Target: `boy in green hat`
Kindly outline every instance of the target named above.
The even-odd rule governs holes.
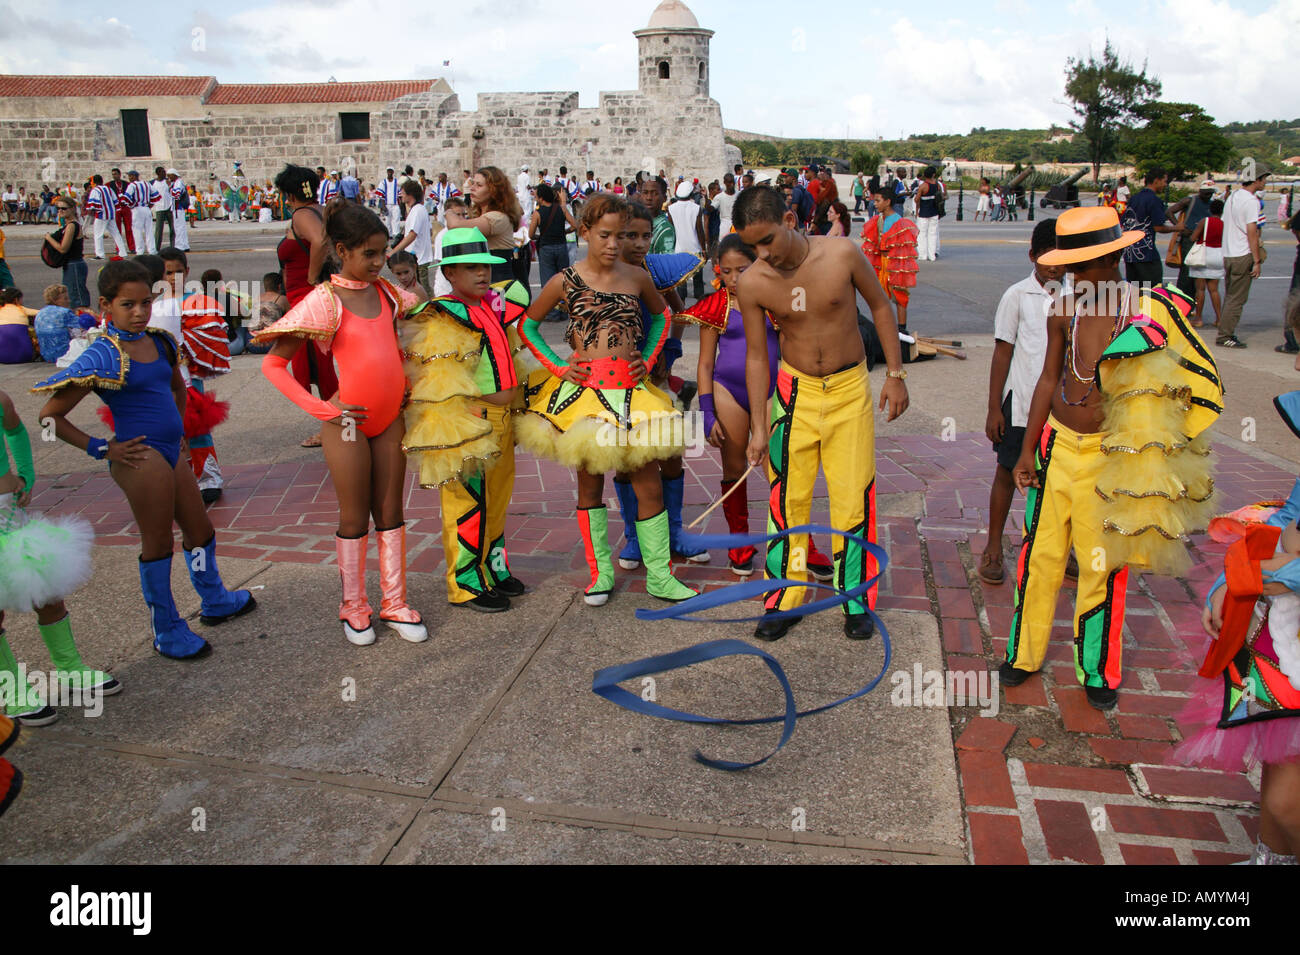
[[[513,356],[523,345],[512,325],[523,313],[530,300],[527,288],[517,281],[490,286],[491,265],[505,261],[489,253],[485,237],[475,228],[454,228],[443,233],[441,269],[452,288],[451,294],[432,299],[429,306],[410,316],[402,335],[411,390],[404,449],[418,461],[421,487],[440,487],[448,602],[485,613],[509,610],[510,599],[524,594],[525,585],[510,573],[504,542],[505,517],[513,489],[515,469],[512,407],[520,398],[520,377]]]

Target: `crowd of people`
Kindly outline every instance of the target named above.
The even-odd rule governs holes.
[[[240,337],[228,324],[215,271],[190,290],[182,179],[172,169],[147,185],[132,171],[120,189],[94,177],[81,201],[91,227],[82,224],[75,195],[54,195],[60,229],[43,242],[64,256],[64,283],[46,288],[39,312],[9,288],[0,302],[0,349],[21,344],[58,369],[36,385],[58,438],[107,465],[139,527],[141,588],[158,654],[191,661],[212,649],[178,614],[171,591],[172,525],[179,525],[205,627],[254,611],[253,595],[223,586],[208,504],[222,493],[213,432],[228,409],[204,388],[241,349],[261,350],[265,378],[313,420],[338,500],[339,621],[350,644],[372,645],[380,626],[415,644],[429,635],[408,591],[403,490],[408,465],[441,502],[447,603],[482,613],[509,612],[530,590],[510,569],[506,528],[517,447],[575,471],[575,532],[589,568],[582,598],[595,608],[612,599],[618,569],[644,568],[647,595],[676,603],[699,595],[672,565],[710,560],[683,529],[685,413],[697,393],[704,437],[721,455],[729,569],[741,579],[755,573],[746,497],[736,486],[751,465],[764,467],[770,484],[764,575],[775,581],[753,636],[778,641],[802,619],[808,577],[835,581],[848,639],[872,638],[877,592],[874,414],[867,370],[873,357],[886,367],[878,407],[891,421],[907,410],[908,305],[920,262],[937,258],[946,190],[931,168],[854,180],[853,197],[869,216],[858,236],[829,168],[791,169],[762,184],[740,166],[711,182],[641,173],[627,183],[521,169],[514,179],[495,166],[430,180],[408,167],[369,189],[354,178],[290,164],[273,181],[287,221],[266,295]],[[1003,529],[1015,489],[1028,493],[1009,643],[998,674],[1007,687],[1029,681],[1043,666],[1064,575],[1077,577],[1074,664],[1090,705],[1112,710],[1121,684],[1124,605],[1130,572],[1176,574],[1186,567],[1185,536],[1206,526],[1212,481],[1205,437],[1225,401],[1217,365],[1196,330],[1215,258],[1185,254],[1190,290],[1149,265],[1157,232],[1220,251],[1229,286],[1217,343],[1229,347],[1244,298],[1231,276],[1257,277],[1263,257],[1256,196],[1269,171],[1220,202],[1212,183],[1170,210],[1158,201],[1164,174],[1154,169],[1121,215],[1113,205],[1073,209],[1038,223],[1026,248],[1031,274],[1008,289],[997,309],[986,430],[995,452],[988,541],[977,572],[989,586],[1005,583]],[[1204,626],[1212,638],[1197,718],[1205,725],[1179,749],[1184,759],[1229,768],[1264,763],[1259,861],[1293,861],[1300,842],[1300,719],[1300,682],[1299,483],[1284,507],[1244,509],[1230,528],[1262,562],[1263,594],[1286,630],[1250,623],[1256,596],[1232,560],[1207,596]],[[0,610],[35,612],[61,678],[106,695],[121,689],[114,677],[81,663],[64,599],[89,579],[88,528],[74,519],[50,520],[25,511],[36,479],[25,426],[4,394],[0,484]],[[817,474],[825,474],[833,535],[826,555],[806,532]],[[4,701],[7,718],[40,727],[58,714],[24,684]],[[97,307],[87,309],[84,231],[102,259],[106,233],[119,253],[97,273]],[[113,437],[100,438],[71,423],[69,413],[94,391]],[[694,383],[672,373],[692,324],[701,336]],[[370,534],[377,542],[381,598],[377,620],[365,588]],[[611,474],[624,530],[617,559],[604,490]],[[1300,393],[1278,398],[1278,408],[1300,434]],[[17,687],[17,662],[0,634],[0,674]],[[541,334],[545,321],[565,322],[559,350]],[[122,211],[139,250],[132,258],[118,218]],[[535,295],[528,279],[534,248],[542,279]],[[157,249],[168,217],[176,228],[172,245]]]

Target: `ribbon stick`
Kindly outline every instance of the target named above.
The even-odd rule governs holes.
[[[750,464],[742,476],[723,494],[715,501],[691,523],[687,525],[687,529],[693,528],[703,521],[708,515],[719,506],[733,493],[739,488],[744,487],[748,476],[755,468],[755,464]]]
[[[782,722],[782,735],[772,752],[758,760],[747,762],[713,759],[697,751],[694,759],[708,767],[730,771],[744,770],[765,763],[784,747],[792,736],[798,718],[812,716],[864,696],[878,685],[889,668],[893,650],[885,627],[876,613],[868,608],[884,647],[884,659],[880,670],[872,680],[856,692],[826,704],[806,710],[798,711],[789,681],[779,662],[767,652],[737,639],[714,640],[671,653],[600,669],[593,676],[592,692],[630,711],[677,721],[723,725],[753,725]],[[798,533],[827,533],[844,537],[877,559],[878,573],[860,585],[843,591],[826,584],[785,579],[749,581],[707,592],[663,610],[636,610],[638,620],[682,619],[716,623],[736,623],[764,619],[796,617],[843,605],[864,595],[878,580],[889,560],[884,550],[861,537],[823,526],[805,525],[770,535],[702,535],[695,539],[710,547],[732,547],[763,543]],[[785,698],[785,710],[778,715],[744,719],[729,719],[689,713],[648,701],[617,685],[621,682],[654,673],[663,673],[722,657],[742,655],[759,656],[776,676]],[[792,611],[723,620],[688,616],[704,610],[740,601],[789,586],[803,586],[834,591],[835,596],[816,600]]]

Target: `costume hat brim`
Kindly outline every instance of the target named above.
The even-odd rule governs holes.
[[[1145,238],[1145,232],[1141,230],[1124,231],[1117,225],[1112,229],[1096,230],[1096,232],[1057,236],[1058,248],[1041,254],[1037,261],[1043,265],[1065,265],[1088,261],[1132,245]],[[1062,247],[1062,242],[1068,245],[1075,241],[1084,241],[1088,243],[1071,247]]]

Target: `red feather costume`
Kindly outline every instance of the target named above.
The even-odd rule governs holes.
[[[886,293],[900,305],[906,307],[910,296],[909,289],[917,285],[917,254],[918,226],[909,219],[899,216],[893,224],[883,235],[879,233],[882,217],[877,215],[864,224],[862,249],[876,271],[880,282]]]

